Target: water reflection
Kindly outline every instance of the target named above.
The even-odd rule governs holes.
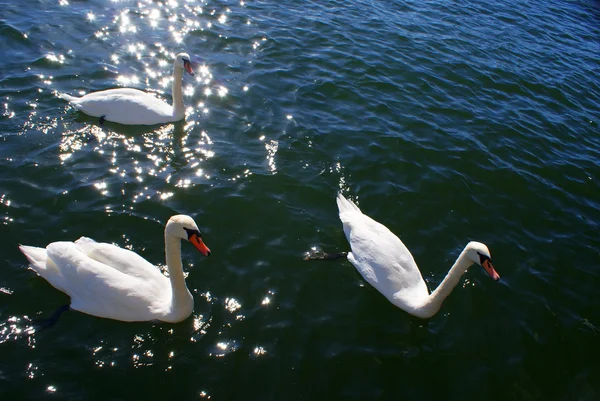
[[[188,123],[181,122],[156,128],[134,127],[123,127],[116,124],[107,124],[103,127],[87,125],[72,131],[64,130],[59,147],[59,159],[64,166],[76,169],[84,159],[90,159],[90,153],[94,155],[95,180],[91,183],[101,196],[109,197],[119,195],[126,195],[134,203],[147,199],[167,200],[173,196],[177,188],[188,188],[210,179],[209,169],[204,167],[204,163],[216,155],[212,148],[212,141],[208,132],[196,130],[195,122]],[[124,188],[123,184],[128,184],[128,191]]]
[[[277,174],[277,169],[275,161],[275,156],[277,152],[279,144],[277,140],[270,140],[265,143],[265,148],[267,152],[267,161],[269,168],[269,169],[273,174]]]
[[[94,173],[90,176],[79,175],[82,180],[90,179],[99,196],[110,198],[124,195],[133,203],[149,199],[167,202],[179,192],[205,182],[216,174],[205,163],[216,155],[209,130],[199,128],[198,118],[206,119],[211,117],[211,102],[227,98],[231,91],[226,82],[215,80],[210,66],[202,61],[201,54],[189,48],[196,74],[192,81],[184,82],[183,92],[187,106],[185,112],[187,123],[167,125],[159,128],[121,127],[109,124],[102,127],[88,123],[94,120],[78,113],[76,122],[65,121],[59,148],[59,162],[76,175],[84,161],[93,165]],[[223,26],[240,22],[232,18],[232,5],[192,0],[182,2],[170,1],[157,3],[150,0],[142,0],[135,3],[113,1],[107,10],[101,10],[90,6],[83,14],[94,31],[90,35],[100,43],[110,40],[114,42],[103,69],[115,75],[109,79],[121,86],[134,87],[152,92],[170,103],[170,96],[166,95],[172,83],[172,61],[174,54],[186,47],[178,46],[187,38],[206,30],[219,31],[218,37],[223,38]],[[43,121],[37,114],[37,101],[31,103],[32,111],[22,131],[41,130],[48,134],[64,119],[58,118]],[[65,52],[52,51],[46,54],[46,59],[56,64],[73,63],[78,55],[76,49]],[[275,155],[278,145],[276,141],[268,141],[267,146],[270,171],[276,172]],[[42,74],[39,78],[47,85],[55,85],[52,75]],[[232,180],[249,176],[250,170],[246,169],[242,174],[237,174]],[[75,92],[90,88],[74,87],[70,91]],[[7,102],[4,108],[4,115],[10,114]],[[68,114],[77,112],[67,105]],[[252,48],[252,40],[248,39],[247,48]],[[113,206],[106,206],[107,212],[113,211]]]
[[[1,196],[0,194],[0,205],[2,205],[6,207],[10,207],[11,203],[11,201],[7,196],[6,194],[2,194]],[[2,223],[2,224],[6,225],[14,221],[14,219],[9,215],[8,210],[3,218]],[[0,287],[0,292],[3,292],[7,294],[9,294],[12,292],[6,292],[10,290]]]
[[[26,336],[29,348],[35,348],[35,339],[33,336],[35,330],[29,317],[25,315],[21,317],[13,316],[8,317],[6,321],[0,322],[0,344],[1,344],[10,340],[17,340]]]
[[[217,358],[224,358],[227,354],[237,351],[238,347],[235,341],[231,340],[232,341],[221,341],[216,343],[214,347],[212,352],[209,352],[209,356],[213,356]]]
[[[225,309],[230,312],[233,312],[241,308],[242,305],[236,300],[232,298],[227,298],[225,301]]]
[[[193,333],[190,338],[190,342],[196,342],[200,340],[203,336],[207,334],[208,330],[212,324],[212,317],[206,318],[202,315],[193,315]]]

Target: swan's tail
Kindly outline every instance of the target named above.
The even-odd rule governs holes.
[[[336,199],[339,211],[339,216],[344,226],[345,233],[347,229],[347,224],[357,217],[355,213],[362,214],[360,210],[352,201],[348,200],[339,192]],[[311,251],[306,253],[304,257],[305,260],[334,260],[340,258],[344,258],[348,256],[348,252],[327,253],[320,250],[312,249]]]
[[[29,261],[33,270],[42,276],[42,272],[46,270],[46,263],[47,257],[45,248],[34,247],[32,246],[19,245],[19,248]]]
[[[350,213],[358,213],[362,214],[362,213],[358,207],[352,201],[348,200],[340,193],[338,195],[336,200],[339,211],[339,215],[342,216],[343,214]]]
[[[65,93],[58,93],[58,96],[65,100],[69,102],[73,102],[78,100],[79,98],[69,95]]]

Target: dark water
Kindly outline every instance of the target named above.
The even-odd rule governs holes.
[[[80,1],[62,0],[0,3],[0,200],[2,272],[0,276],[0,399],[137,400],[145,399],[280,400],[384,399],[389,400],[600,400],[600,204],[599,71],[600,5],[595,1],[406,2],[386,1]],[[48,316],[69,299],[30,271],[16,245],[39,245],[86,236],[133,249],[152,262],[164,266],[162,226],[176,212],[194,216],[214,254],[207,260],[184,243],[184,265],[195,301],[194,315],[180,324],[122,323],[73,312],[65,314],[54,328],[27,336],[22,333],[37,319]],[[364,211],[400,235],[414,255],[431,290],[438,285],[464,245],[471,239],[488,244],[502,280],[496,284],[478,268],[471,268],[434,318],[421,321],[396,308],[366,283],[347,261],[305,262],[301,257],[313,247],[330,251],[348,250],[333,200],[339,191],[356,200]],[[185,78],[187,122],[151,128],[104,125],[71,109],[55,92],[77,93],[125,85],[150,90],[170,101],[171,55],[180,51],[191,53],[198,75]]]

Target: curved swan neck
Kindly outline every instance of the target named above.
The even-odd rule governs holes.
[[[424,317],[430,317],[437,313],[441,307],[442,302],[447,298],[459,282],[461,277],[473,263],[467,256],[467,247],[461,253],[453,265],[444,279],[440,284],[429,296],[425,305],[424,304],[422,310]]]
[[[180,309],[179,305],[185,302],[189,303],[189,299],[191,296],[185,282],[181,258],[181,240],[165,232],[165,250],[166,262],[169,273],[169,277],[171,284],[174,310]]]
[[[172,93],[173,109],[174,117],[179,119],[184,117],[185,111],[182,92],[182,88],[183,68],[175,64],[174,66],[172,88]]]

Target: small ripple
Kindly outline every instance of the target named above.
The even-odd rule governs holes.
[[[3,51],[13,51],[17,50],[21,46],[27,46],[31,45],[31,41],[29,39],[27,34],[20,31],[20,30],[4,21],[0,21],[0,39],[3,45],[2,46]]]

